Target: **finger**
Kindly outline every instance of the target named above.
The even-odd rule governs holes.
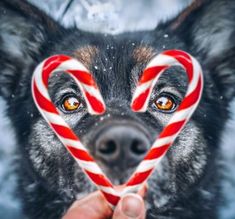
[[[141,187],[138,192],[138,196],[139,195],[143,198],[145,198],[148,188],[148,184],[146,183],[144,183]]]
[[[124,196],[123,196],[119,202],[115,210],[113,215],[113,219],[145,219],[145,215],[146,213],[145,209],[144,200],[137,194],[128,194]]]
[[[97,191],[80,200],[74,202],[74,203],[63,218],[64,219],[91,219],[106,219],[111,217],[113,213],[107,202],[101,193],[102,192]]]

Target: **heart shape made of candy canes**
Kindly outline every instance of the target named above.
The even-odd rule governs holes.
[[[121,196],[130,192],[136,192],[140,187],[149,177],[158,163],[159,163],[190,118],[197,107],[201,97],[203,88],[203,79],[201,67],[197,60],[186,52],[178,50],[168,50],[156,55],[148,64],[142,74],[132,98],[131,109],[136,112],[146,112],[151,93],[161,74],[168,68],[175,65],[180,66],[185,69],[188,77],[188,86],[186,95],[168,123],[157,138],[148,152],[125,185],[121,192],[116,190],[111,182],[102,171],[88,151],[61,116],[49,97],[48,90],[48,82],[50,75],[55,72],[62,71],[70,75],[75,81],[79,87],[85,99],[89,114],[98,115],[105,113],[106,107],[92,74],[88,71],[82,63],[68,56],[62,55],[57,55],[49,57],[37,66],[33,74],[32,83],[32,90],[33,98],[38,109],[44,118],[57,136],[77,162],[87,176],[101,191],[110,205],[115,208]]]

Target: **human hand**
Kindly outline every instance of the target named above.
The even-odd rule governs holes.
[[[145,219],[145,209],[143,197],[145,192],[144,189],[137,194],[128,194],[122,197],[114,211],[110,207],[100,191],[95,192],[82,199],[75,202],[71,207],[63,218],[64,219],[111,219],[109,218],[116,219]]]

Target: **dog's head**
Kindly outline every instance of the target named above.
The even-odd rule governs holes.
[[[42,184],[48,192],[56,193],[60,199],[69,202],[96,189],[91,184],[37,111],[32,98],[30,90],[31,79],[34,68],[45,58],[54,54],[67,54],[81,61],[90,71],[94,76],[107,106],[107,112],[101,116],[92,116],[88,114],[84,100],[79,89],[71,78],[62,72],[58,72],[51,77],[49,85],[49,92],[53,101],[60,111],[61,115],[79,137],[104,171],[114,184],[121,184],[125,182],[149,149],[154,140],[169,120],[184,96],[187,86],[187,79],[182,69],[174,67],[168,70],[163,74],[155,87],[146,113],[133,113],[130,108],[130,101],[138,80],[147,63],[157,54],[167,49],[182,49],[197,57],[201,63],[205,74],[205,88],[201,102],[193,117],[183,130],[161,163],[148,181],[149,186],[146,201],[150,210],[149,215],[156,216],[185,215],[189,218],[202,208],[199,203],[204,203],[205,211],[213,205],[214,186],[207,186],[217,175],[215,161],[217,155],[220,136],[225,121],[228,116],[228,105],[234,93],[235,76],[233,72],[234,67],[234,42],[231,46],[232,25],[224,13],[229,7],[221,1],[206,4],[195,9],[191,6],[177,18],[166,24],[161,25],[153,31],[127,33],[114,36],[108,35],[87,33],[76,29],[64,29],[38,10],[24,2],[18,3],[14,1],[7,4],[4,0],[1,4],[0,22],[0,61],[2,65],[0,72],[0,94],[6,99],[8,106],[8,113],[16,130],[22,156],[22,163],[31,176],[34,182]]]

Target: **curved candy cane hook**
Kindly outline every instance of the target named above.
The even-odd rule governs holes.
[[[48,81],[51,75],[55,72],[62,71],[70,75],[75,81],[79,87],[84,97],[90,114],[99,115],[105,113],[105,105],[94,79],[87,69],[78,61],[68,56],[62,55],[56,55],[48,58],[38,65],[33,74],[32,85],[32,92],[34,100],[39,111],[63,144],[77,162],[84,172],[89,178],[102,192],[111,206],[115,206],[120,198],[109,179],[108,179],[84,146],[68,125],[63,119],[54,105],[51,100],[48,91]]]
[[[201,98],[203,87],[203,78],[201,66],[196,59],[187,53],[179,50],[168,50],[154,57],[148,64],[141,77],[134,93],[131,105],[132,110],[136,112],[146,112],[151,93],[156,83],[163,72],[168,68],[172,66],[180,66],[185,69],[188,77],[188,88],[186,94],[179,107],[153,144],[151,148],[143,160],[138,166],[136,170],[127,183],[125,188],[126,192],[135,191],[146,181],[153,171],[156,166],[164,156],[182,129],[186,124],[197,107]]]

